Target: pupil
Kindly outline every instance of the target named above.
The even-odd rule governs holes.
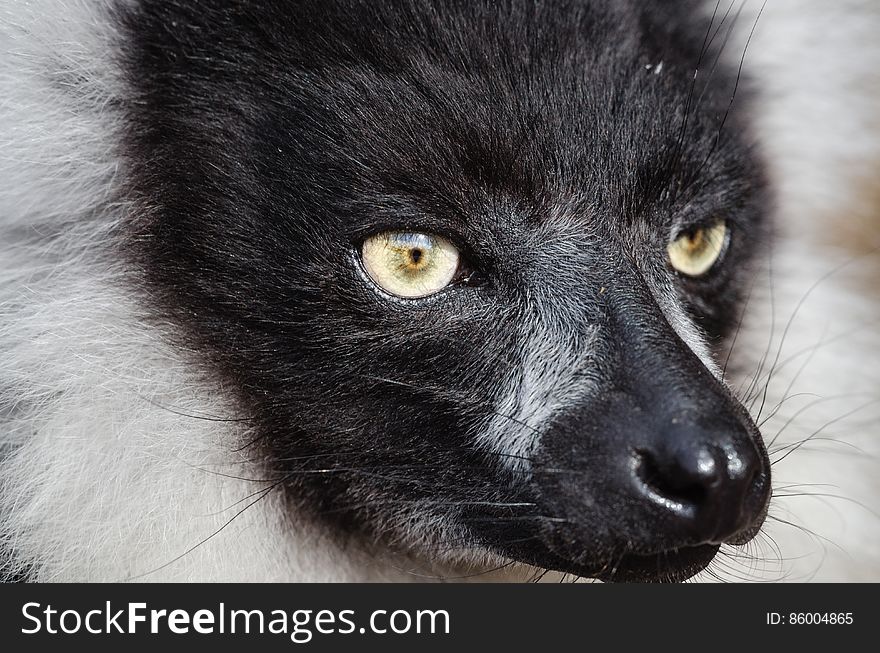
[[[413,248],[410,253],[410,258],[413,265],[418,265],[423,257],[423,251],[418,248]]]

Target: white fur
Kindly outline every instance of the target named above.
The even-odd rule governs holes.
[[[513,469],[524,469],[537,446],[546,427],[551,423],[558,411],[587,396],[596,386],[588,375],[595,335],[595,330],[585,337],[577,338],[561,329],[560,324],[548,325],[540,315],[534,315],[532,320],[526,322],[519,337],[522,344],[522,359],[511,363],[505,375],[504,385],[493,415],[476,439],[480,445],[505,456],[502,461]]]
[[[108,251],[107,232],[131,207],[101,205],[113,188],[116,170],[113,148],[116,119],[109,103],[121,87],[110,62],[113,33],[104,15],[106,4],[92,0],[7,0],[0,11],[0,427],[0,551],[15,555],[2,563],[30,571],[39,580],[361,580],[409,577],[390,566],[372,562],[355,550],[343,550],[310,526],[286,515],[277,492],[235,516],[271,485],[259,464],[234,451],[249,437],[242,423],[197,419],[191,416],[234,418],[219,389],[197,376],[186,352],[172,348],[121,287],[127,271]]]
[[[690,348],[708,370],[717,378],[722,378],[722,371],[713,357],[704,334],[700,330],[694,322],[686,313],[679,299],[670,290],[657,298],[658,304],[661,308],[667,320],[680,339]]]

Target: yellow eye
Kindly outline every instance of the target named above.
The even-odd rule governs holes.
[[[725,247],[728,237],[728,229],[725,221],[719,220],[710,226],[693,229],[682,234],[667,246],[669,260],[674,269],[683,274],[693,277],[698,277],[707,273],[719,259]]]
[[[454,278],[459,266],[459,251],[448,241],[438,236],[409,232],[385,232],[369,238],[362,245],[362,256],[365,269],[371,279],[380,287],[390,294],[405,298],[418,298],[435,294],[447,286]]]

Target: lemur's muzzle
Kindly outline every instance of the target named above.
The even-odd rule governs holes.
[[[770,465],[759,431],[745,409],[676,333],[657,308],[634,313],[631,302],[622,311],[609,307],[599,356],[611,371],[583,404],[562,412],[544,435],[534,478],[542,509],[563,518],[542,535],[549,548],[563,558],[592,569],[594,575],[613,580],[674,580],[688,577],[708,565],[721,543],[743,544],[756,534],[765,516],[770,493]]]

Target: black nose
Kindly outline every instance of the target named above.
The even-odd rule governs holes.
[[[681,534],[696,543],[736,542],[739,537],[746,536],[762,519],[769,496],[768,476],[763,457],[748,434],[706,435],[685,427],[665,436],[658,445],[638,451],[635,464],[636,486],[643,498],[655,507],[653,512],[666,535]]]

